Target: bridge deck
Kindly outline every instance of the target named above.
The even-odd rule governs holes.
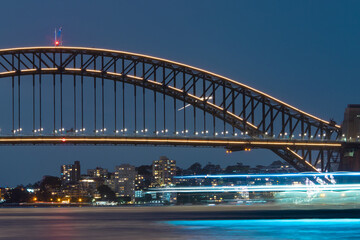
[[[314,149],[329,148],[341,148],[344,143],[337,141],[319,141],[297,140],[283,140],[261,139],[218,138],[196,138],[174,137],[168,137],[152,136],[145,137],[141,136],[137,137],[131,136],[115,136],[111,137],[107,136],[87,136],[82,135],[78,136],[4,136],[0,137],[0,145],[35,145],[44,144],[55,145],[62,144],[85,145],[151,145],[155,146],[159,145],[170,146],[199,146],[222,147],[236,150],[237,149],[241,150],[246,147],[249,148],[269,148],[290,147],[294,149],[310,148]]]

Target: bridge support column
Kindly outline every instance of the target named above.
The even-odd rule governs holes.
[[[346,148],[342,154],[341,162],[340,163],[338,171],[360,171],[360,149],[358,148]]]
[[[346,109],[344,115],[344,120],[342,126],[342,134],[341,139],[346,142],[346,143],[343,149],[340,165],[338,170],[343,171],[360,171],[360,149],[359,145],[360,137],[360,104],[349,104]]]

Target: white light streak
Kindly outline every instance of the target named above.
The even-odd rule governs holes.
[[[156,188],[150,189],[158,192],[188,192],[186,193],[194,192],[198,193],[199,192],[273,192],[296,191],[307,191],[311,188],[312,189],[316,188],[316,190],[323,191],[337,191],[356,190],[360,190],[360,184],[335,184],[331,185],[315,185],[311,186],[307,185],[250,185],[228,186],[208,186],[186,187],[176,187]]]

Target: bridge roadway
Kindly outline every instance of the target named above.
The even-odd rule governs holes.
[[[145,136],[86,136],[82,135],[76,136],[53,136],[0,136],[0,145],[55,145],[62,144],[85,145],[151,145],[156,146],[161,145],[166,146],[170,146],[217,147],[221,147],[233,150],[243,150],[246,148],[267,148],[269,149],[283,147],[283,148],[300,149],[324,149],[328,148],[335,149],[339,149],[346,143],[344,142],[327,140],[318,141],[314,140],[306,140],[256,139],[250,138],[252,139],[216,138],[217,139],[203,137],[195,138],[177,137]]]

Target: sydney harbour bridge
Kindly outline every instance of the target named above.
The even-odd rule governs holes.
[[[0,102],[0,143],[14,145],[33,144],[89,144],[94,145],[109,144],[113,145],[128,144],[133,145],[215,147],[225,148],[228,153],[237,151],[264,148],[273,152],[300,171],[325,171],[348,170],[343,164],[344,152],[350,148],[358,148],[358,141],[344,141],[342,127],[334,122],[318,118],[265,93],[236,81],[202,69],[160,58],[127,52],[103,49],[59,46],[60,47],[36,47],[5,49],[0,50]]]

